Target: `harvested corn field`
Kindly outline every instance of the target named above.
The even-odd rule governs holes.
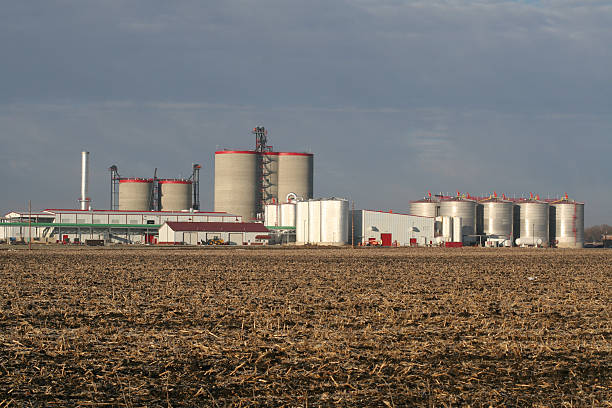
[[[468,406],[612,406],[612,252],[603,250],[365,249],[246,250],[242,249],[39,249],[32,251],[0,248],[0,406],[146,406]]]

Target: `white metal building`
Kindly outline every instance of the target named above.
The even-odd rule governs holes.
[[[158,244],[183,244],[196,245],[201,244],[211,239],[220,239],[231,244],[240,245],[251,245],[255,244],[260,245],[266,243],[270,237],[268,229],[263,224],[253,223],[194,222],[165,222],[159,229],[158,238]]]
[[[435,243],[434,237],[435,233],[435,217],[418,216],[398,213],[369,210],[354,210],[349,217],[349,240],[353,233],[353,228],[350,226],[354,219],[354,228],[355,244],[360,244],[365,245],[372,241],[384,246],[391,246],[395,245],[400,246],[415,245],[431,245]]]
[[[132,244],[143,243],[154,243],[159,227],[165,222],[210,222],[237,223],[242,221],[242,217],[227,213],[192,211],[134,211],[59,209],[47,209],[40,212],[32,213],[32,239],[42,241],[83,242],[88,239],[101,240],[112,242]],[[7,241],[11,238],[18,240],[27,239],[29,230],[28,213],[12,212],[5,216],[0,226],[0,238]]]
[[[23,240],[28,241],[30,232],[30,219],[31,221],[31,230],[32,240],[39,240],[43,237],[46,227],[41,226],[41,224],[53,223],[55,216],[47,212],[33,212],[13,211],[6,214],[0,221],[0,241],[8,242],[10,240]]]

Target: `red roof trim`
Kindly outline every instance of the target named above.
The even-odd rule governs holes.
[[[188,180],[169,179],[161,179],[157,182],[159,182],[159,184],[192,184],[192,181]]]
[[[304,156],[311,157],[315,155],[311,153],[291,152],[267,152],[263,154],[277,156]]]
[[[153,181],[153,179],[138,178],[132,178],[130,179],[119,179],[119,183],[152,183]]]
[[[216,151],[215,154],[257,154],[257,152],[255,151],[232,151],[228,150],[226,151]]]
[[[276,156],[302,156],[313,157],[314,155],[313,153],[291,152],[264,152],[263,154],[267,155]],[[228,151],[216,151],[215,154],[259,154],[259,152],[253,151],[232,151],[226,150]]]
[[[256,232],[269,233],[269,231],[263,224],[255,223],[242,223],[220,222],[176,222],[168,221],[164,223],[174,231],[184,231],[229,232]]]
[[[134,213],[153,214],[151,213],[159,214],[188,215],[197,215],[218,214],[224,217],[241,217],[236,215],[225,212],[218,212],[208,211],[204,212],[174,211],[151,211],[129,210],[92,210],[70,209],[55,209],[49,208],[42,211],[54,211],[77,212],[89,212],[98,213],[102,212],[125,213]]]

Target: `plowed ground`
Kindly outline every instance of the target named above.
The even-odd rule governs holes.
[[[0,406],[328,406],[612,406],[612,250],[589,250],[293,249],[83,249],[38,248],[34,250],[0,248]]]

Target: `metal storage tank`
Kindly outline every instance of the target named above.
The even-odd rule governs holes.
[[[520,211],[520,236],[516,243],[519,245],[548,245],[549,239],[549,207],[548,203],[535,200],[527,200],[519,203]]]
[[[317,200],[310,200],[308,206],[308,243],[321,243],[321,201]]]
[[[257,152],[251,151],[216,151],[215,156],[214,211],[221,212],[226,212],[242,216],[244,221],[248,221],[255,218],[260,209],[260,201],[259,199],[261,192],[258,188],[259,184],[258,176],[259,172],[258,163],[259,162]]]
[[[285,203],[280,205],[280,218],[279,225],[287,227],[296,227],[296,204],[292,203]]]
[[[582,248],[584,245],[584,203],[576,202],[572,200],[564,199],[550,204],[551,210],[551,214],[555,216],[549,220],[554,235],[550,236],[550,240],[556,242],[557,247],[562,248]]]
[[[189,210],[192,206],[192,181],[188,180],[172,179],[158,180],[161,200],[161,211],[180,211]]]
[[[127,210],[140,211],[150,211],[152,207],[152,193],[153,179],[135,178],[119,179],[119,201],[118,210],[123,211]]]
[[[436,217],[442,214],[439,213],[440,203],[436,200],[429,198],[425,198],[423,199],[410,202],[410,214],[413,215],[431,217]]]
[[[483,204],[477,202],[476,207],[476,234],[481,235],[484,233],[484,208]]]
[[[517,203],[513,203],[513,236],[512,238],[514,243],[519,238],[520,234],[520,207]]]
[[[309,236],[308,230],[309,218],[309,201],[298,201],[296,204],[296,243],[303,244],[307,243]]]
[[[476,234],[476,202],[472,200],[459,198],[451,199],[440,201],[440,215],[442,216],[461,217],[461,236],[464,237],[462,241],[474,241],[475,237],[468,237]]]
[[[279,204],[266,204],[264,211],[264,224],[267,226],[279,226]]]
[[[272,152],[266,154],[277,155],[278,162],[277,166],[278,170],[277,180],[278,184],[277,189],[277,200],[284,201],[286,197],[289,193],[294,193],[305,200],[309,199],[313,197],[313,154],[309,153],[287,152]]]
[[[436,218],[435,216],[434,231],[434,237],[442,237],[443,233],[443,217],[439,216],[437,216]]]
[[[463,242],[462,227],[462,218],[460,217],[452,217],[452,242]]]
[[[483,234],[490,235],[502,236],[512,240],[513,234],[513,203],[508,201],[497,199],[491,199],[480,203],[484,206],[483,219]]]
[[[449,242],[452,241],[453,237],[453,221],[452,217],[446,216],[442,216],[442,235],[444,239],[444,240]]]
[[[349,205],[347,200],[333,198],[320,201],[320,210],[321,230],[320,243],[328,245],[343,245],[348,243],[348,213]]]

